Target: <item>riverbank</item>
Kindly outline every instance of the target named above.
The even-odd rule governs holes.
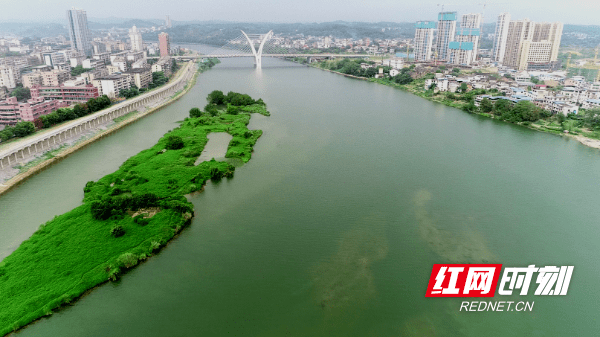
[[[211,67],[199,67],[183,90],[175,95],[153,107],[145,111],[132,114],[127,118],[119,117],[112,121],[116,122],[105,129],[99,129],[96,134],[88,138],[84,137],[74,141],[66,146],[62,146],[58,149],[46,152],[37,158],[34,158],[29,162],[36,161],[36,165],[28,166],[25,162],[25,170],[20,169],[18,173],[2,183],[0,183],[0,196],[1,196],[31,177],[67,157],[73,153],[101,139],[142,118],[155,112],[177,100],[187,93],[196,82],[198,75]],[[181,74],[185,71],[186,67],[180,69]],[[194,62],[188,66],[195,66]],[[46,159],[39,161],[40,158]]]
[[[373,82],[380,84],[397,88],[433,102],[439,103],[465,111],[464,107],[468,103],[455,99],[448,99],[447,96],[441,97],[430,95],[425,91],[419,91],[418,88],[422,88],[424,83],[419,82],[416,84],[399,84],[388,80],[362,77],[343,73],[334,70],[321,68],[316,63],[309,65],[314,68],[351,78]],[[575,140],[586,146],[600,150],[600,140],[576,133],[565,132],[560,125],[555,125],[551,122],[541,119],[535,122],[509,122],[496,117],[492,113],[472,112],[466,112],[509,123],[522,126],[534,130],[570,138]]]
[[[252,113],[269,114],[264,104],[256,102],[235,110],[221,109],[211,114],[203,113],[193,118],[186,118],[179,127],[165,134],[152,148],[145,150],[130,158],[115,172],[105,176],[96,182],[88,182],[84,188],[85,196],[82,205],[47,222],[17,249],[0,263],[0,336],[10,333],[44,316],[51,315],[54,310],[77,299],[92,288],[110,280],[116,280],[121,274],[134,267],[156,253],[190,223],[193,216],[193,206],[184,196],[201,190],[207,181],[233,177],[235,167],[229,163],[212,160],[193,165],[207,144],[209,133],[224,132],[232,135],[225,157],[247,162],[262,131],[247,129]]]

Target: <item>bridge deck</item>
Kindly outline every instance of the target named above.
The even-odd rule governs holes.
[[[331,57],[354,58],[361,58],[368,57],[368,55],[360,54],[262,54],[262,57],[273,57],[277,58],[286,57]],[[252,54],[205,54],[207,55],[189,56],[173,56],[173,58],[180,59],[195,59],[199,57],[204,58],[224,58],[247,57],[256,57]],[[150,59],[159,57],[147,57]]]

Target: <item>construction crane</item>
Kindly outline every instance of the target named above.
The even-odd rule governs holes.
[[[438,7],[441,6],[441,12],[444,12],[444,6],[450,6],[459,5],[457,4],[437,4]]]
[[[494,3],[496,2],[491,3],[486,1],[487,2],[480,3],[477,5],[481,5],[483,6],[482,11],[481,25],[480,32],[480,39],[481,41],[484,37],[483,32],[484,23],[485,13],[486,6],[489,4],[494,5],[500,5],[509,4],[507,3]]]

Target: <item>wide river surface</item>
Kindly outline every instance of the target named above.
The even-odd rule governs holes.
[[[263,70],[255,70],[251,59],[224,59],[220,65],[200,75],[194,88],[179,101],[79,151],[0,198],[0,257],[5,257],[44,222],[81,204],[84,184],[114,171],[129,157],[153,145],[165,132],[176,127],[192,107],[203,108],[211,90],[236,91],[265,99],[272,117],[253,116],[249,127],[263,130],[250,163],[238,168],[233,179],[208,184],[204,192],[192,197],[196,215],[191,225],[158,254],[117,281],[103,285],[70,306],[20,331],[17,336],[488,336],[597,336],[600,329],[600,207],[600,152],[571,140],[467,114],[389,87],[349,78],[279,60],[263,59]],[[537,285],[533,279],[527,296],[498,296],[484,300],[535,302],[532,312],[459,312],[461,299],[424,298],[433,263],[501,263],[507,267],[575,265],[567,296],[534,296]]]

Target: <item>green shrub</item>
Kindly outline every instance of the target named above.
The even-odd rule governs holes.
[[[150,245],[150,246],[152,250],[153,251],[154,251],[158,250],[161,246],[160,242],[156,241],[152,241]]]
[[[90,192],[92,187],[94,186],[95,182],[93,181],[88,181],[85,186],[84,189],[84,193],[86,193]]]
[[[175,150],[180,149],[184,147],[184,143],[182,138],[178,136],[173,135],[169,135],[167,139],[166,145],[166,149],[171,150]]]
[[[116,225],[112,227],[110,232],[112,236],[116,238],[119,237],[123,236],[125,233],[125,229],[120,225]]]
[[[189,113],[190,117],[197,118],[195,117],[200,117],[202,113],[201,110],[195,107],[191,109],[190,109]]]
[[[121,255],[120,255],[117,261],[120,265],[129,268],[133,267],[138,264],[138,259],[135,254],[131,253],[125,253]]]
[[[144,214],[140,214],[134,217],[133,216],[133,221],[137,224],[141,226],[143,226],[147,225],[150,221],[150,219],[144,217],[149,215],[147,214],[149,213],[142,213]]]
[[[201,155],[201,151],[197,149],[193,149],[195,150],[189,150],[183,153],[183,156],[187,158],[191,158],[198,157]]]

